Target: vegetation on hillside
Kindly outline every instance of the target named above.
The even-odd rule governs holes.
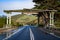
[[[12,21],[14,24],[15,25],[19,24],[17,25],[23,25],[32,24],[32,20],[33,21],[37,19],[37,17],[32,15],[27,15],[24,14],[20,15],[12,16]]]
[[[0,16],[0,28],[2,28],[5,24],[6,26],[6,16]]]

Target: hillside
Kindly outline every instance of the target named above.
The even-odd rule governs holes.
[[[24,15],[18,15],[12,16],[12,20],[13,24],[18,24],[16,23],[23,24],[28,24],[37,19],[37,17],[32,15],[28,15],[22,14]]]

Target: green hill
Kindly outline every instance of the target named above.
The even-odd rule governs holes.
[[[33,23],[31,22],[37,19],[37,17],[36,16],[30,15],[24,15],[26,14],[20,15],[21,14],[13,16],[12,17],[12,21],[14,25],[19,24],[26,24]]]

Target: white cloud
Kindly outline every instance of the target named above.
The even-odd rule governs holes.
[[[6,14],[4,14],[3,9],[4,10],[10,10],[19,9],[28,8],[29,9],[34,7],[34,2],[33,4],[32,0],[27,0],[29,1],[24,1],[20,2],[22,1],[18,1],[6,2],[0,2],[0,13],[3,13],[5,16]]]

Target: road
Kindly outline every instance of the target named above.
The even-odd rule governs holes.
[[[35,27],[31,26],[26,26],[21,30],[17,30],[19,31],[15,33],[9,37],[8,37],[3,40],[60,40],[60,38],[58,38],[50,34],[46,33]]]
[[[6,37],[5,35],[7,34],[0,34],[0,40],[1,40]]]

